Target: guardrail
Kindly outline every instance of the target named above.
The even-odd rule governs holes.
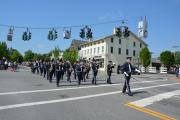
[[[140,67],[140,71],[143,73],[145,73],[145,67]]]
[[[165,74],[167,74],[167,68],[165,67],[160,67],[160,73]]]
[[[156,67],[149,67],[149,73],[157,73]]]

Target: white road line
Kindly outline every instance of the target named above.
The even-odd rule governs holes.
[[[180,90],[175,90],[177,91],[173,91],[160,94],[146,98],[136,101],[132,102],[131,103],[138,106],[143,107],[150,105],[156,102],[161,101],[161,100],[170,98],[177,95],[180,95]]]
[[[180,99],[180,96],[173,96],[175,97]]]
[[[8,109],[19,108],[23,107],[34,106],[46,104],[55,103],[65,102],[79,100],[91,98],[97,97],[111,95],[118,94],[122,93],[119,91],[113,91],[115,92],[110,92],[98,94],[84,96],[76,97],[68,98],[64,99],[60,99],[45,101],[34,102],[28,103],[16,104],[12,105],[0,106],[0,110],[4,110]],[[138,90],[147,89],[160,87],[169,86],[176,85],[180,85],[180,83],[175,83],[171,84],[167,84],[159,85],[144,87],[131,89],[134,90]]]
[[[74,87],[68,88],[52,89],[48,89],[40,90],[27,91],[23,91],[9,92],[4,92],[0,93],[0,96],[5,95],[9,95],[20,94],[31,93],[46,92],[58,91],[71,90],[81,89],[94,88],[103,87],[112,86],[123,85],[121,84],[106,84],[104,85],[90,86]],[[159,80],[149,81],[136,82],[132,82],[131,84],[136,83],[134,84],[139,83],[150,83],[154,82],[167,81],[167,79],[163,80]]]

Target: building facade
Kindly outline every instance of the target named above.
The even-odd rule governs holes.
[[[96,59],[100,66],[100,69],[104,71],[106,70],[106,67],[108,63],[108,61],[112,61],[115,65],[116,68],[118,64],[122,65],[125,62],[127,57],[132,57],[132,62],[137,65],[139,62],[139,54],[142,48],[143,48],[148,45],[147,44],[133,33],[131,32],[130,31],[130,36],[127,38],[122,37],[120,38],[115,35],[111,35],[97,40],[85,43],[81,45],[81,49],[79,52],[80,58],[86,60],[92,60],[93,58]]]

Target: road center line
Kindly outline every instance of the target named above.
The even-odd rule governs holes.
[[[139,111],[142,112],[146,113],[147,114],[151,115],[155,117],[157,117],[163,120],[176,120],[176,119],[167,115],[163,114],[159,112],[154,111],[150,109],[138,106],[132,103],[129,103],[125,105],[127,106],[134,109]]]
[[[28,103],[16,104],[12,105],[0,106],[0,110],[4,110],[9,109],[18,108],[32,106],[47,104],[54,103],[66,102],[71,101],[86,99],[91,98],[97,97],[110,95],[119,94],[122,92],[120,91],[113,91],[115,92],[110,92],[98,94],[84,96],[76,97],[68,98],[64,99],[60,99],[45,101],[34,102]],[[176,85],[180,85],[180,83],[174,83],[172,84],[165,84],[152,86],[137,88],[131,89],[134,90],[138,90],[147,89],[160,87],[169,86]]]
[[[4,92],[0,93],[0,96],[5,95],[9,95],[20,94],[31,93],[46,92],[58,91],[71,90],[81,89],[94,88],[105,87],[109,86],[113,86],[122,85],[122,83],[120,84],[107,84],[103,85],[91,86],[87,86],[77,87],[65,88],[55,89],[51,89],[37,90],[27,91],[23,91],[9,92]],[[167,81],[167,79],[163,80],[159,80],[151,81],[146,81],[138,82],[136,81],[137,82],[132,82],[132,84],[141,83],[150,83],[163,81]]]

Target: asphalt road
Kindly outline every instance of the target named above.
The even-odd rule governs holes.
[[[0,71],[0,120],[148,120],[171,119],[180,119],[180,82],[171,80],[169,80],[170,75],[144,74],[146,75],[132,76],[136,79],[131,79],[131,87],[134,94],[132,97],[122,94],[121,92],[124,81],[124,79],[122,75],[113,74],[112,79],[113,84],[109,85],[106,84],[106,74],[100,71],[97,80],[98,85],[91,85],[91,76],[87,81],[82,83],[79,87],[76,80],[72,80],[72,83],[70,83],[65,80],[60,82],[61,86],[57,88],[54,79],[53,83],[50,83],[45,79],[38,75],[33,75],[27,70],[21,70],[18,72]]]

